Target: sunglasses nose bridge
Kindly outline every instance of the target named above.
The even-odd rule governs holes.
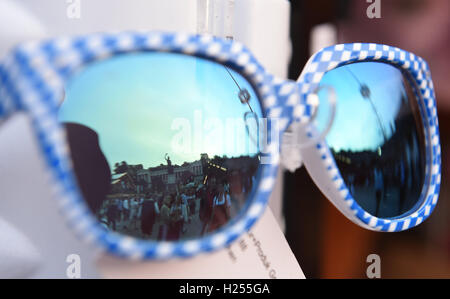
[[[301,149],[298,145],[300,144],[300,132],[302,124],[298,122],[294,122],[284,131],[281,137],[281,150],[280,161],[284,168],[285,168],[291,172],[294,172],[303,165],[303,160],[301,154]]]
[[[287,169],[292,172],[299,168],[303,165],[303,159],[301,153],[303,149],[309,148],[323,141],[330,130],[334,121],[335,115],[337,98],[335,90],[332,86],[322,86],[315,89],[315,91],[307,94],[301,93],[302,87],[302,83],[297,83],[300,101],[293,107],[293,117],[294,121],[283,133],[281,145],[281,164]],[[325,128],[321,131],[317,128],[314,121],[318,113],[320,104],[320,99],[318,93],[322,90],[327,90],[327,100],[330,110]]]
[[[310,93],[305,96],[305,104],[308,108],[310,111],[310,117],[308,122],[310,123],[313,122],[317,115],[319,107],[320,101],[319,97],[317,93]]]
[[[317,112],[319,105],[318,89],[318,85],[317,86],[303,82],[304,81],[298,81],[294,83],[295,89],[292,95],[293,96],[286,101],[287,105],[293,106],[292,117],[294,120],[305,124],[311,122],[314,118]],[[290,100],[295,97],[296,101]]]

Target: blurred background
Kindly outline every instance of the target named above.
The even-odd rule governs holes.
[[[337,43],[364,42],[371,42],[396,46],[420,56],[429,63],[435,87],[440,125],[442,153],[442,182],[439,202],[431,217],[418,227],[399,233],[380,233],[368,231],[360,228],[348,220],[334,208],[315,186],[304,168],[292,173],[286,172],[284,176],[284,211],[286,219],[286,232],[287,238],[307,278],[367,278],[366,271],[369,264],[365,261],[369,254],[378,254],[381,259],[381,278],[450,278],[450,209],[449,198],[450,186],[448,182],[449,173],[450,135],[450,52],[450,0],[380,0],[381,18],[368,18],[367,9],[371,4],[364,0],[321,0],[299,1],[291,1],[291,36],[293,48],[291,62],[289,68],[289,78],[296,80],[310,55],[321,47]]]

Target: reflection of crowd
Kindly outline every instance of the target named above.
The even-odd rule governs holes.
[[[206,176],[202,182],[197,182],[192,181],[184,185],[180,184],[172,192],[149,192],[145,194],[134,194],[110,195],[109,199],[105,201],[98,213],[99,217],[108,229],[146,239],[175,240],[202,235],[216,230],[225,224],[239,212],[245,202],[247,194],[251,190],[254,178],[253,173],[234,170],[221,175],[214,175]]]
[[[383,143],[375,150],[369,150],[356,152],[348,151],[342,151],[336,154],[348,157],[351,162],[350,164],[338,163],[341,172],[346,174],[344,179],[350,190],[363,208],[373,215],[386,218],[400,215],[410,210],[415,204],[421,193],[424,179],[425,168],[424,138],[420,130],[413,130],[418,127],[414,113],[404,113],[410,109],[408,99],[403,97],[399,114],[391,122],[392,135],[384,139]]]
[[[423,166],[420,160],[418,151],[412,146],[406,147],[407,154],[401,149],[383,148],[381,157],[377,153],[364,152],[360,153],[340,152],[340,156],[347,156],[352,162],[351,164],[343,163],[337,160],[337,163],[344,180],[350,192],[364,209],[375,216],[382,217],[392,217],[406,212],[414,205],[421,191],[423,180]]]
[[[350,191],[354,196],[358,196],[359,202],[366,209],[376,216],[386,216],[399,215],[407,211],[414,203],[420,191],[423,178],[420,174],[419,166],[414,165],[414,169],[402,159],[397,159],[399,160],[382,167],[378,167],[375,165],[371,167],[363,167],[346,172],[345,182]]]

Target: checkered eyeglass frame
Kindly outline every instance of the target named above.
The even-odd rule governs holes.
[[[71,38],[63,38],[22,44],[13,49],[0,65],[0,123],[16,112],[22,111],[28,114],[31,118],[37,142],[42,151],[52,183],[54,194],[69,225],[80,238],[96,245],[101,249],[121,257],[133,259],[164,259],[174,257],[186,257],[224,247],[250,229],[263,213],[275,182],[279,161],[279,137],[294,122],[308,125],[317,103],[309,101],[308,95],[314,92],[325,72],[344,64],[359,61],[383,61],[404,69],[417,81],[425,109],[421,111],[425,124],[426,136],[430,137],[432,144],[427,161],[427,171],[430,175],[427,185],[426,199],[422,208],[401,220],[376,219],[361,209],[348,192],[325,142],[318,142],[316,146],[301,149],[303,156],[311,156],[311,162],[320,157],[314,178],[319,187],[332,186],[336,192],[327,196],[348,217],[367,228],[391,231],[406,229],[418,224],[429,216],[436,203],[440,180],[440,146],[434,93],[428,67],[422,59],[400,49],[371,44],[339,45],[322,50],[313,56],[298,82],[277,79],[263,68],[249,50],[239,42],[203,35],[156,32],[125,32],[127,33],[97,34]],[[75,74],[92,63],[112,56],[145,51],[165,51],[201,57],[227,66],[242,74],[254,87],[260,98],[263,117],[276,121],[276,125],[268,127],[266,146],[261,150],[266,162],[260,165],[257,187],[248,204],[235,220],[213,233],[198,239],[184,241],[162,242],[135,239],[106,230],[91,213],[84,201],[77,185],[63,128],[57,118],[60,100],[64,95],[64,84]],[[309,170],[312,164],[304,160]]]
[[[406,230],[418,225],[428,217],[435,207],[438,200],[441,180],[441,152],[438,121],[434,89],[429,67],[423,59],[413,54],[395,47],[370,43],[353,43],[335,45],[323,49],[311,57],[300,76],[298,81],[300,85],[302,95],[306,95],[317,89],[321,80],[325,73],[343,65],[360,62],[375,61],[389,64],[401,70],[411,82],[411,86],[416,96],[424,130],[426,155],[425,179],[421,194],[418,200],[419,205],[403,215],[387,219],[375,217],[366,211],[355,201],[342,177],[331,152],[325,141],[318,142],[314,148],[300,149],[306,168],[317,185],[333,204],[350,220],[363,227],[370,230],[390,232]],[[303,133],[308,137],[312,130],[306,129]]]

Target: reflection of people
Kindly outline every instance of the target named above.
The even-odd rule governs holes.
[[[116,200],[113,200],[107,207],[107,213],[106,211],[107,216],[108,226],[111,227],[112,225],[112,229],[115,230],[116,230],[116,222],[118,218],[119,214],[119,210],[118,209]]]
[[[78,185],[86,202],[93,213],[97,213],[110,190],[111,174],[108,163],[99,145],[99,139],[97,133],[93,130],[80,124],[72,123],[65,123],[67,138],[70,149],[74,170],[77,180]]]
[[[122,221],[128,222],[130,214],[129,205],[129,200],[125,198],[125,199],[122,200]]]
[[[161,181],[164,188],[149,188],[144,194],[136,194],[131,191],[125,194],[115,190],[110,196],[112,199],[106,202],[99,210],[97,214],[99,219],[103,218],[108,221],[108,227],[121,233],[128,234],[146,239],[173,240],[189,237],[200,236],[213,231],[227,223],[231,217],[239,212],[246,199],[246,190],[251,188],[253,176],[252,171],[252,165],[247,165],[257,160],[247,157],[240,157],[235,159],[245,160],[245,168],[242,168],[242,163],[235,163],[234,167],[227,164],[227,158],[223,158],[224,161],[219,163],[225,166],[220,170],[216,168],[204,171],[201,178],[190,173],[189,181],[180,176],[170,188]],[[127,179],[132,180],[134,175],[130,174]],[[166,162],[171,160],[166,154]]]
[[[160,240],[166,240],[168,231],[168,226],[170,222],[170,210],[171,202],[172,200],[170,196],[166,196],[163,201],[162,207],[160,209],[160,214],[159,219],[160,225],[159,229],[158,238]]]
[[[203,235],[207,229],[208,224],[211,220],[213,210],[215,193],[216,193],[215,186],[213,182],[212,184],[212,179],[208,184],[206,190],[201,198],[200,207],[200,213],[199,217],[202,222],[202,229],[201,234]]]
[[[141,229],[143,234],[149,236],[151,235],[156,218],[156,204],[157,203],[152,200],[144,200],[143,205],[142,203]]]
[[[169,240],[174,241],[179,239],[183,225],[184,221],[183,216],[183,204],[180,197],[175,198],[172,202],[170,213],[170,219],[168,225],[168,231],[166,240]]]
[[[189,216],[195,213],[195,195],[192,189],[193,188],[189,188],[184,190],[185,193],[182,193],[181,196],[183,203],[187,209],[187,216]],[[188,220],[187,218],[186,221]]]
[[[246,197],[244,193],[245,191],[244,185],[245,181],[249,181],[249,178],[245,177],[243,177],[243,173],[239,170],[233,170],[231,171],[229,188],[231,193],[236,200],[239,206],[242,206],[245,202]]]
[[[129,228],[133,230],[136,230],[138,225],[137,220],[139,214],[140,206],[141,206],[140,199],[136,198],[131,198],[129,203],[130,213],[130,217],[129,215],[130,221]]]
[[[208,231],[210,232],[214,231],[219,228],[223,225],[227,223],[230,217],[231,199],[230,195],[225,190],[225,183],[219,185],[217,194],[214,198],[213,203],[212,219]]]

